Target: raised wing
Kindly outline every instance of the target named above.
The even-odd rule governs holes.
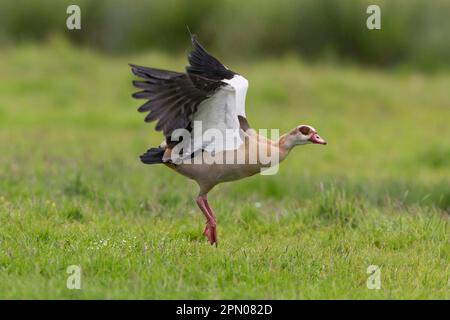
[[[163,132],[166,137],[170,136],[173,130],[180,128],[187,128],[192,119],[193,115],[197,110],[198,105],[213,94],[220,86],[225,84],[218,81],[207,79],[195,74],[189,75],[181,73],[139,66],[131,64],[132,72],[137,76],[143,79],[143,81],[134,80],[132,85],[143,90],[133,94],[133,98],[149,100],[138,109],[139,112],[149,112],[145,119],[146,123],[158,120],[155,130]]]
[[[138,109],[141,112],[149,112],[144,121],[148,122],[157,121],[155,129],[163,132],[169,141],[174,129],[192,129],[192,121],[201,121],[203,126],[202,134],[209,129],[215,129],[225,135],[226,131],[236,131],[237,135],[233,138],[238,142],[229,145],[225,140],[221,143],[200,144],[199,148],[216,151],[235,149],[242,143],[239,138],[239,128],[248,129],[248,124],[245,118],[245,99],[249,81],[226,67],[204,49],[197,40],[195,36],[191,36],[193,48],[188,57],[189,64],[186,68],[186,73],[182,73],[151,68],[134,65],[130,65],[134,74],[143,79],[133,81],[134,86],[143,90],[133,94],[133,98],[149,100]],[[193,141],[198,141],[199,137],[193,137]],[[199,149],[193,146],[192,151]]]

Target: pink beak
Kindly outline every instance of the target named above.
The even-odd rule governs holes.
[[[325,145],[328,143],[323,139],[316,133],[315,133],[310,137],[309,141],[310,141],[315,144],[318,144]]]

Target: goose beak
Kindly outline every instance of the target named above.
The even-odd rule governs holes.
[[[310,141],[315,144],[318,144],[325,145],[328,143],[323,139],[316,133],[315,133],[310,137],[309,141]]]

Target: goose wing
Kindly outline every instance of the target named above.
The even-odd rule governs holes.
[[[189,64],[186,68],[186,73],[163,70],[130,64],[133,73],[143,80],[133,80],[133,85],[142,90],[133,94],[134,98],[148,100],[137,110],[141,112],[149,112],[144,121],[148,122],[157,121],[155,129],[162,132],[169,142],[174,129],[187,129],[191,130],[195,121],[202,123],[202,135],[209,129],[219,130],[225,137],[227,131],[236,131],[248,124],[245,119],[245,99],[248,86],[248,81],[240,75],[230,70],[205,50],[194,34],[191,38],[193,48],[188,57]],[[227,146],[227,141],[210,143],[206,142],[191,148],[193,153],[199,148],[214,152],[238,148],[242,142],[238,135],[235,134],[236,142]],[[192,140],[197,141],[202,138],[197,134]]]
[[[148,122],[157,121],[155,129],[158,131],[163,131],[164,137],[169,137],[175,129],[188,127],[193,115],[197,110],[198,105],[207,98],[213,95],[217,88],[225,84],[215,80],[211,80],[195,74],[191,75],[182,73],[146,67],[130,64],[132,72],[143,80],[134,80],[133,85],[141,90],[131,95],[137,99],[146,99],[147,101],[139,107],[138,112],[148,112],[145,121]]]
[[[210,152],[217,152],[236,149],[243,143],[239,129],[246,131],[249,127],[245,117],[245,100],[248,87],[248,81],[243,77],[225,66],[218,60],[206,51],[194,34],[191,38],[193,49],[188,57],[189,65],[186,69],[188,74],[201,76],[206,78],[224,83],[212,96],[201,103],[193,117],[194,125],[196,121],[202,123],[202,136],[197,135],[193,136],[194,142],[193,152],[198,150],[201,142],[201,148]],[[222,138],[217,139],[217,136],[209,142],[207,132],[214,133]]]

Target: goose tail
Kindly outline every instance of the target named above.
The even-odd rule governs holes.
[[[145,153],[140,156],[140,160],[145,164],[156,164],[163,163],[162,159],[165,151],[165,149],[161,147],[156,147],[158,148],[151,148],[145,152]]]

